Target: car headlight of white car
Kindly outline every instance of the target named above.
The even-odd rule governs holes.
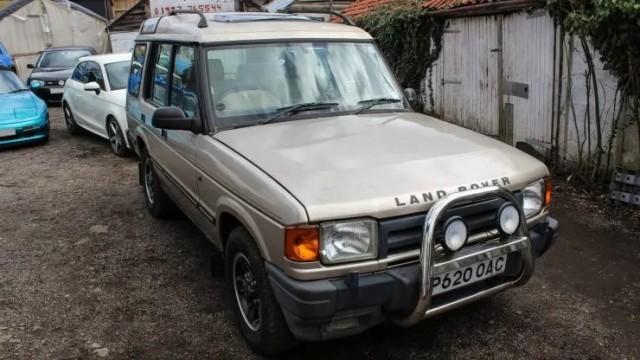
[[[45,84],[45,82],[41,80],[34,79],[32,80],[31,80],[29,84],[31,88],[35,89],[43,87]]]
[[[377,221],[370,219],[359,219],[346,221],[324,223],[320,225],[320,254],[322,262],[328,264],[332,264],[363,260],[376,258],[378,253],[378,232]]]
[[[525,187],[523,191],[523,210],[527,218],[537,214],[545,207],[546,203],[547,196],[546,192],[547,190],[546,181],[543,179],[532,183]]]

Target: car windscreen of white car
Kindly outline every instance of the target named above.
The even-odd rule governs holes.
[[[374,44],[370,43],[328,42],[301,42],[229,46],[212,48],[207,51],[207,61],[210,92],[218,126],[223,128],[247,126],[276,121],[285,121],[301,111],[323,114],[371,110],[397,111],[406,109],[403,94]]]
[[[110,86],[111,91],[126,89],[127,88],[130,68],[131,61],[127,60],[127,61],[116,62],[114,63],[104,64]]]
[[[78,61],[82,57],[90,55],[90,50],[56,50],[54,51],[47,51],[42,54],[38,62],[37,68],[72,68]]]

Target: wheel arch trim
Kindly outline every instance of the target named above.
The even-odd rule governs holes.
[[[223,229],[221,221],[224,217],[225,213],[233,217],[249,232],[256,244],[264,260],[270,261],[271,259],[265,244],[265,240],[259,228],[259,226],[250,213],[240,202],[227,195],[223,195],[218,200],[216,208],[217,235],[221,245],[224,246],[227,240],[223,238]]]

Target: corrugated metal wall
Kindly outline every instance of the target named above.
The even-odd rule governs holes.
[[[106,26],[105,22],[76,10],[72,9],[67,5],[47,0],[36,0],[24,6],[14,13],[0,21],[0,39],[15,58],[19,75],[24,81],[30,72],[25,66],[35,61],[39,52],[49,47],[60,46],[72,46],[76,45],[91,46],[101,53],[109,50],[108,36],[104,30]]]
[[[443,119],[485,134],[499,136],[512,144],[523,141],[529,143],[542,153],[548,152],[553,144],[555,133],[554,118],[559,122],[559,153],[564,159],[574,161],[582,153],[584,158],[589,152],[585,134],[588,128],[592,127],[591,152],[595,151],[595,111],[592,105],[587,116],[587,97],[585,79],[586,64],[582,50],[569,44],[571,37],[565,37],[562,78],[559,74],[561,46],[559,32],[545,8],[530,13],[522,12],[512,14],[450,19],[443,40],[443,49],[438,60],[428,72],[425,82],[425,104],[428,111]],[[603,119],[603,139],[608,139],[614,114],[615,94],[617,79],[602,69],[598,54],[594,54]],[[505,82],[514,82],[528,85],[528,98],[510,95]],[[499,78],[504,78],[502,100],[499,91]],[[499,109],[503,109],[502,122],[499,121]],[[502,72],[499,65],[499,56],[502,56]],[[588,99],[593,105],[593,91]],[[561,82],[562,94],[558,95]]]
[[[427,88],[433,88],[433,108],[429,97],[426,102],[428,110],[437,114],[447,121],[490,135],[498,136],[498,65],[495,52],[491,52],[497,45],[497,24],[491,17],[477,17],[475,18],[463,18],[450,21],[444,35],[442,52],[439,59],[434,66],[431,80],[427,79]]]
[[[553,21],[546,10],[538,10],[531,14],[522,12],[503,16],[503,76],[506,81],[528,84],[528,99],[510,95],[504,95],[504,104],[513,104],[513,144],[522,141],[540,144],[551,144],[551,132],[553,112],[554,62],[554,37],[555,31]]]

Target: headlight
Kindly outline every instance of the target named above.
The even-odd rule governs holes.
[[[545,180],[540,180],[528,185],[523,191],[523,209],[526,217],[528,218],[540,212],[545,204]]]
[[[520,223],[520,216],[516,207],[512,203],[507,203],[499,210],[498,217],[498,226],[501,232],[505,234],[510,235],[514,234],[518,228]]]
[[[350,221],[326,223],[320,225],[320,253],[322,262],[329,264],[340,263],[377,258],[378,246],[377,221],[368,219],[362,219]]]
[[[468,237],[468,231],[467,226],[461,217],[457,216],[451,218],[447,220],[444,226],[444,240],[443,245],[448,251],[453,252],[460,250],[466,242]]]
[[[41,80],[31,80],[30,83],[29,82],[31,88],[36,89],[44,86],[45,84],[45,82]]]
[[[58,83],[59,86],[64,86],[65,84],[65,80],[59,80]]]

